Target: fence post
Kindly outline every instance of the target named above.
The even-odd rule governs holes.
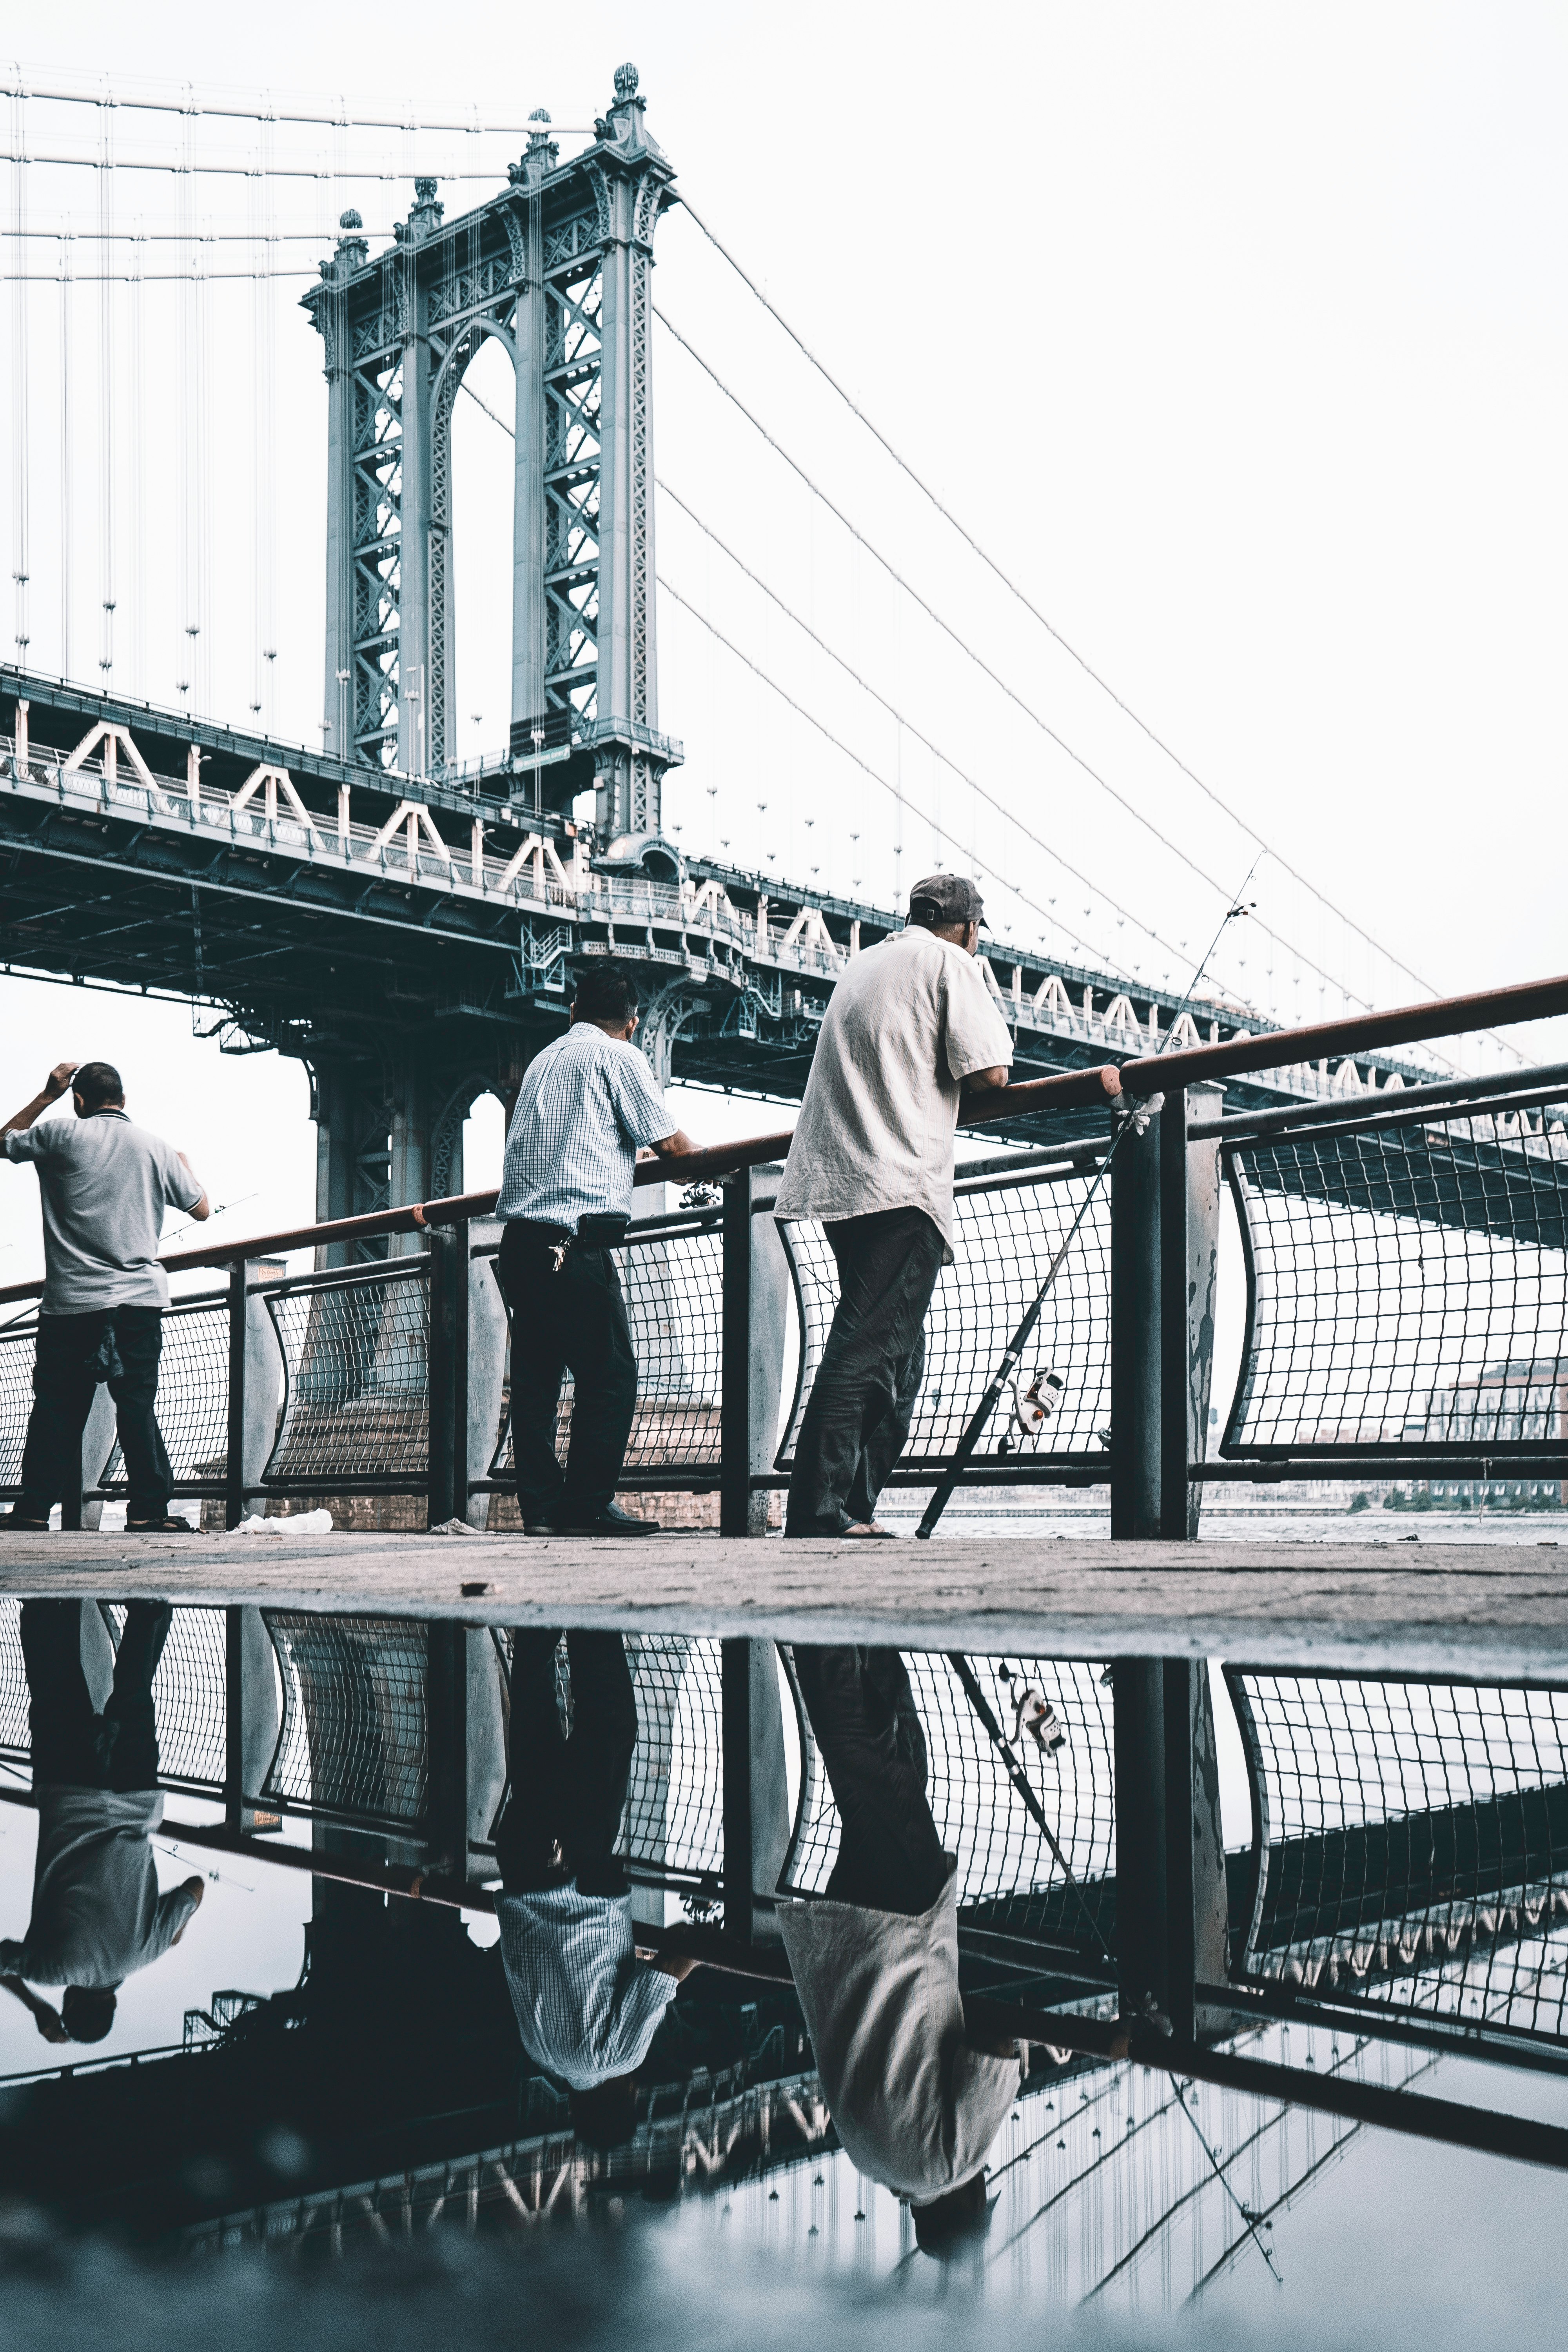
[[[276,1673],[271,1642],[258,1608],[232,1605],[226,1610],[226,1738],[225,1818],[230,1831],[253,1832],[276,1831],[281,1826],[278,1813],[258,1810],[253,1801],[260,1790],[277,1743],[279,1722]]]
[[[468,1226],[468,1346],[466,1414],[466,1484],[460,1488],[457,1502],[457,1514],[480,1531],[488,1526],[491,1502],[489,1492],[474,1493],[475,1483],[489,1480],[501,1425],[501,1403],[507,1368],[508,1318],[496,1274],[494,1257],[474,1258],[474,1248],[498,1239],[502,1229],[498,1222],[488,1221],[481,1226],[477,1222]]]
[[[432,1621],[426,1626],[427,1853],[431,1867],[467,1876],[468,1840],[468,1627],[455,1622]]]
[[[1123,2016],[1160,2014],[1178,2040],[1192,2041],[1200,2031],[1222,2028],[1223,2018],[1196,2009],[1195,1982],[1223,1982],[1226,1972],[1227,1902],[1215,1728],[1206,1662],[1182,1658],[1130,1658],[1114,1662],[1114,1712],[1118,1983]]]
[[[428,1524],[436,1527],[467,1511],[468,1412],[467,1402],[468,1231],[466,1223],[429,1228],[428,1423]]]
[[[230,1266],[228,1291],[228,1375],[225,1508],[226,1528],[237,1528],[245,1515],[247,1323],[247,1265],[242,1258]],[[232,1689],[231,1685],[231,1738],[232,1734]]]
[[[1161,1141],[1164,1114],[1153,1111],[1142,1133],[1131,1128],[1121,1135],[1110,1170],[1110,1533],[1114,1539],[1148,1538],[1161,1533]]]
[[[773,1899],[788,1849],[790,1826],[777,1649],[771,1640],[739,1637],[721,1643],[724,1927],[727,1935],[745,1943],[779,1940]]]
[[[1170,1092],[1160,1115],[1160,1492],[1159,1533],[1171,1539],[1194,1539],[1198,1534],[1203,1489],[1187,1473],[1205,1454],[1212,1370],[1219,1218],[1219,1148],[1215,1140],[1187,1142],[1189,1120],[1205,1121],[1220,1115],[1224,1089],[1208,1086]]]
[[[768,1490],[752,1488],[752,1477],[771,1471],[776,1448],[789,1285],[787,1262],[776,1224],[757,1202],[773,1198],[781,1171],[775,1164],[736,1172],[723,1180],[721,1437],[721,1532],[726,1535],[765,1535],[768,1524]]]

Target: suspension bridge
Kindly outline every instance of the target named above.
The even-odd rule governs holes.
[[[146,91],[11,81],[11,514],[16,660],[0,669],[0,966],[206,1006],[226,1050],[279,1050],[309,1065],[320,1138],[317,1215],[337,1219],[462,1190],[462,1122],[482,1092],[510,1097],[531,1055],[558,1029],[582,959],[612,951],[636,969],[646,1003],[641,1040],[660,1076],[797,1099],[837,972],[897,925],[909,833],[983,882],[997,925],[980,968],[1016,1034],[1020,1077],[1281,1026],[1247,986],[1247,962],[1347,1006],[1426,988],[1276,854],[1072,646],[819,361],[680,189],[629,64],[592,125],[420,125],[464,148],[457,167],[395,169],[353,142],[395,127],[336,110],[214,109]],[[918,505],[925,533],[950,543],[1152,758],[1222,819],[1252,864],[1242,891],[1058,726],[1016,660],[994,650],[975,605],[959,621],[721,370],[699,331],[652,299],[655,238],[670,213]],[[375,238],[345,204],[302,300],[327,384],[321,746],[303,750],[275,724],[279,531],[308,545],[312,520],[279,480],[275,425],[279,255],[314,232],[279,224],[296,186],[375,193],[413,181],[408,212]],[[511,520],[510,672],[505,747],[464,757],[454,488],[459,416],[508,442]],[[939,740],[939,694],[908,696],[868,609],[823,621],[775,528],[775,476],[895,614],[892,627],[1003,716],[1032,761],[992,781]],[[748,713],[706,771],[714,837],[700,855],[666,805],[684,756],[659,708],[659,621],[702,646],[716,703]],[[655,344],[751,449],[739,502],[752,537],[655,466]],[[1189,915],[1162,929],[1072,862],[1037,811],[1043,761],[1156,857]],[[781,730],[813,862],[863,869],[837,891],[731,858],[760,732]],[[1247,1108],[1401,1085],[1428,1072],[1377,1053],[1251,1074],[1233,1093]],[[213,394],[217,282],[234,277],[249,300],[248,412]],[[160,398],[146,321],[165,280],[177,307],[173,401]],[[97,578],[83,588],[81,414],[96,425]],[[96,398],[84,405],[72,324],[85,286],[97,286]],[[179,191],[175,226],[153,228],[122,192],[164,175]],[[58,311],[58,428],[42,429],[44,305]],[[223,662],[251,676],[247,726],[214,719]],[[45,220],[33,193],[88,178],[99,201]],[[247,211],[239,226],[216,226],[195,193],[239,183]],[[512,362],[510,414],[477,388],[491,343]],[[1217,915],[1223,947],[1201,996],[1187,977],[1201,947]],[[80,676],[84,598],[99,605],[96,677]],[[285,328],[285,376],[310,372],[304,320]],[[442,185],[489,180],[493,192],[448,218]],[[163,126],[151,149],[120,134],[123,109]],[[488,166],[479,150],[521,132],[521,157]],[[656,558],[656,520],[679,541],[680,571]],[[237,483],[247,440],[252,496],[248,547]],[[164,427],[172,481],[147,496]],[[58,492],[58,535],[40,529],[47,488]],[[51,551],[58,619],[40,614]]]

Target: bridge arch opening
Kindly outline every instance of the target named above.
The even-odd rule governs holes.
[[[514,373],[509,348],[499,335],[485,335],[467,367],[451,406],[451,620],[447,657],[454,665],[453,729],[447,757],[457,762],[504,752],[510,736],[511,683],[514,445],[510,434],[515,401]]]

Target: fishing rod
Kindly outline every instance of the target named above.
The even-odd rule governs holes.
[[[1002,1393],[1015,1373],[1042,1313],[1054,1281],[1111,1167],[1119,1145],[1128,1132],[1142,1133],[1161,1101],[1159,1097],[1145,1097],[1139,1104],[1114,1110],[1115,1129],[1108,1149],[1061,1244],[1053,1256],[1037,1295],[1016,1330],[997,1369],[964,1429],[953,1454],[925,1510],[916,1532],[919,1539],[929,1540],[980,1441]],[[1261,859],[1256,858],[1191,980],[1177,1013],[1155,1054],[1163,1053],[1182,1016],[1186,1013],[1229,922],[1252,911],[1243,897]]]

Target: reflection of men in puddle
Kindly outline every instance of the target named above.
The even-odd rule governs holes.
[[[510,1798],[497,1842],[504,1891],[497,1902],[502,1958],[522,2041],[530,2055],[569,2087],[574,2130],[589,2145],[607,2148],[629,2141],[636,2126],[636,2074],[690,1960],[647,1962],[637,1954],[626,1873],[614,1853],[637,1736],[637,1702],[620,1634],[575,1631],[567,1634],[572,1724],[567,1737],[556,1695],[556,1633],[521,1628],[514,1638],[509,1741]]]
[[[778,1901],[778,1917],[828,2107],[851,2162],[910,2202],[919,2244],[935,2252],[986,2226],[984,2158],[1019,2088],[1020,2070],[1016,2046],[977,2047],[967,2036],[959,1985],[955,1863],[942,1848],[926,1795],[926,1741],[901,1656],[893,1649],[797,1646],[794,1656],[806,1708],[841,1817],[840,1850],[824,1899]]]
[[[125,1977],[159,1958],[179,1937],[202,1899],[203,1881],[197,1876],[160,1895],[150,1839],[163,1817],[152,1685],[173,1617],[168,1603],[131,1602],[115,1662],[112,1690],[101,1714],[95,1713],[81,1660],[82,1605],[79,1601],[28,1601],[21,1610],[21,1636],[29,1689],[32,1769],[39,1818],[32,1913],[25,1939],[0,1941],[0,1979],[27,2005],[47,2040],[95,2042],[106,2037],[114,2021],[117,1989]],[[59,2013],[27,1991],[27,1984],[65,1987]]]

